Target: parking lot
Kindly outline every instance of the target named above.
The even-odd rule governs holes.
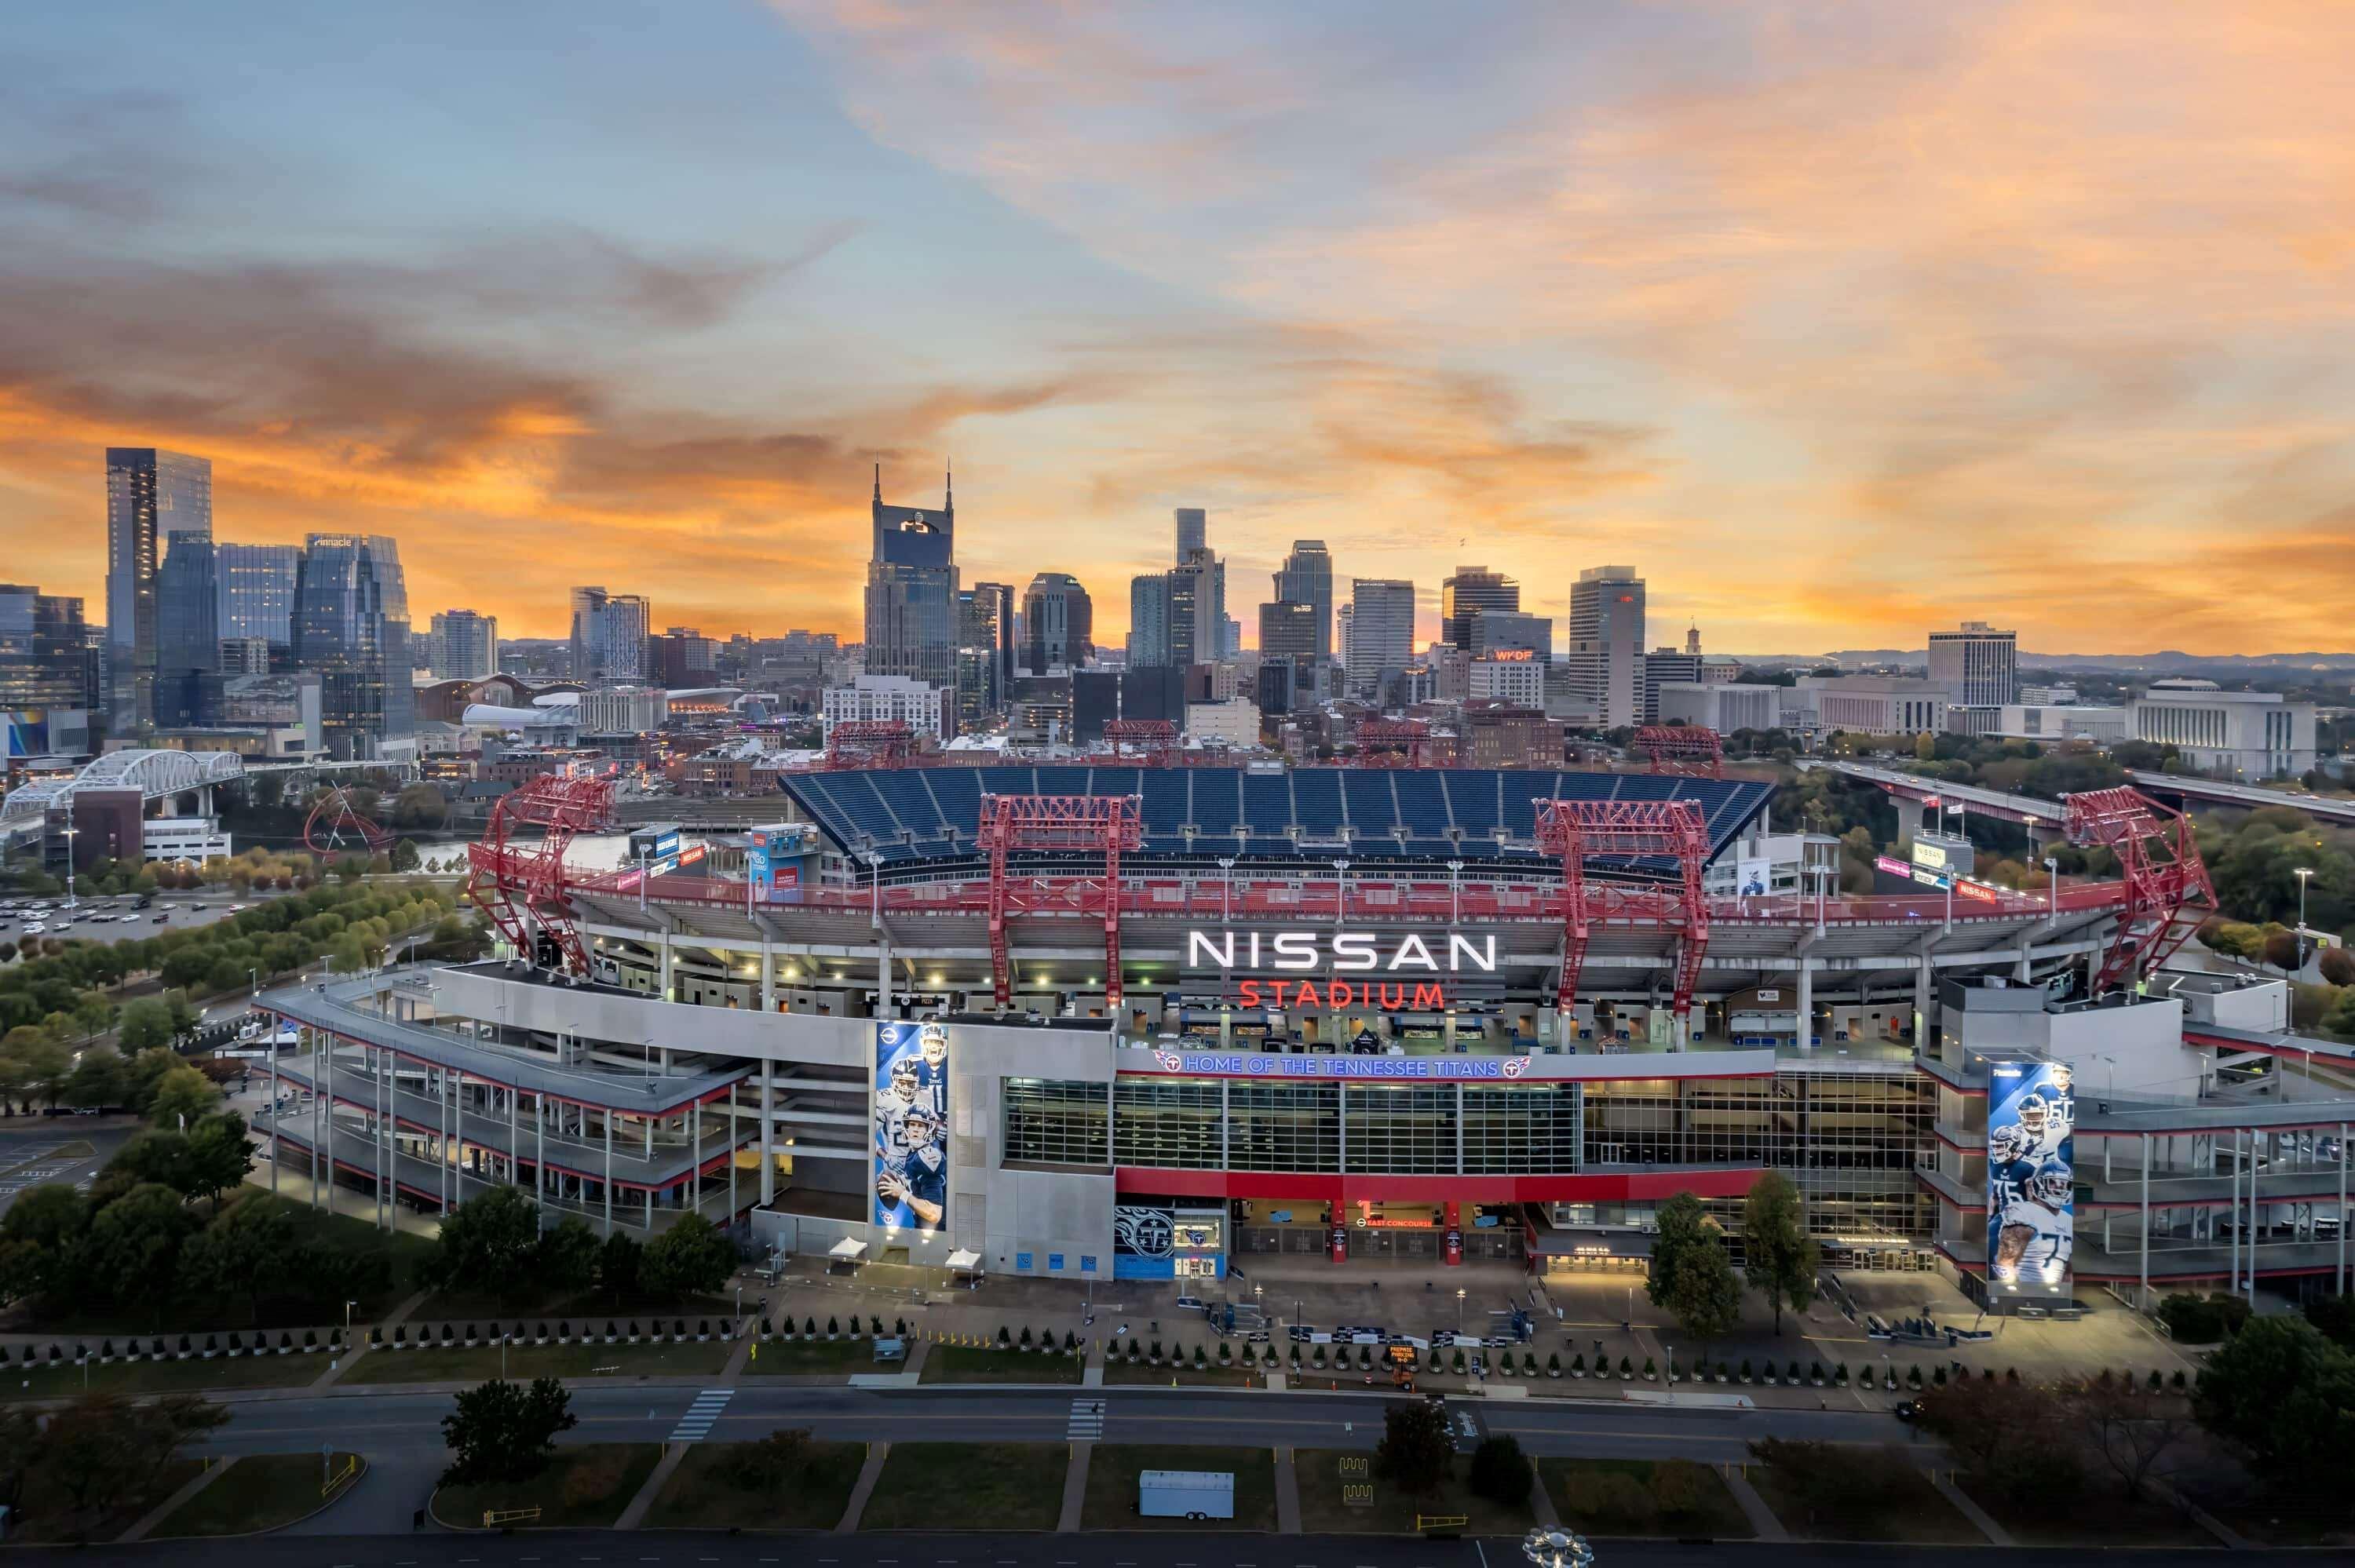
[[[224,889],[194,893],[158,893],[144,908],[133,895],[80,898],[69,909],[63,895],[33,899],[19,897],[0,901],[0,940],[15,942],[20,948],[47,936],[101,941],[113,941],[153,936],[170,929],[191,929],[209,924],[241,909],[278,896],[279,893],[237,895]]]
[[[122,1127],[110,1127],[101,1136],[86,1136],[79,1127],[69,1128],[65,1118],[17,1118],[24,1130],[0,1130],[0,1214],[5,1214],[21,1192],[34,1186],[61,1182],[71,1185],[78,1192],[87,1192],[104,1160],[127,1134]]]

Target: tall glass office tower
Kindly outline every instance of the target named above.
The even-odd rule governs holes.
[[[217,547],[209,536],[183,533],[173,537],[155,582],[157,660],[153,690],[154,722],[161,728],[208,726],[219,723],[222,686]]]
[[[156,662],[155,580],[171,538],[178,535],[212,535],[211,470],[209,460],[153,448],[109,448],[106,451],[108,538],[107,597],[111,726],[117,735],[134,733],[154,724],[153,691]]]
[[[216,546],[215,563],[219,586],[218,627],[221,640],[260,639],[271,644],[274,656],[282,657],[291,647],[293,609],[303,548],[296,546],[223,543]]]
[[[871,674],[910,676],[943,691],[954,688],[959,632],[957,608],[958,575],[954,562],[953,482],[945,486],[943,506],[937,511],[885,504],[881,497],[879,465],[871,499],[872,545],[864,602],[865,673]]]
[[[338,759],[362,759],[380,754],[384,743],[414,735],[410,627],[404,581],[394,540],[382,536],[314,534],[307,540],[298,581],[293,625],[293,660],[297,668],[321,675],[323,740],[327,750]]]

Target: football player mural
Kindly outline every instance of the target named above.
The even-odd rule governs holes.
[[[948,1031],[938,1022],[878,1024],[873,1139],[874,1222],[893,1229],[937,1230],[944,1224],[947,1205]]]
[[[2061,1286],[2066,1281],[2073,1249],[2073,1169],[2074,1103],[2072,1071],[2063,1065],[2041,1063],[1996,1063],[1991,1069],[1987,1162],[1987,1255],[1989,1281],[1999,1285]]]

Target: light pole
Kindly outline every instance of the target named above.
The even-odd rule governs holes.
[[[61,829],[68,844],[68,894],[67,907],[69,912],[78,906],[75,892],[76,858],[72,842],[80,831],[76,826],[69,825]]]
[[[1337,928],[1342,923],[1346,906],[1347,886],[1347,874],[1351,863],[1346,858],[1332,861],[1337,874],[1337,904],[1335,924]]]
[[[1221,913],[1222,924],[1230,923],[1231,919],[1231,908],[1232,872],[1235,863],[1233,857],[1220,857],[1217,863],[1221,871],[1222,906]]]
[[[2048,871],[2050,881],[2050,889],[2048,896],[2048,916],[2058,918],[2058,857],[2045,856],[2042,863]]]
[[[641,913],[645,912],[647,906],[648,845],[641,844],[637,853],[639,874],[637,889],[638,895],[638,906]]]
[[[1460,924],[1460,874],[1465,864],[1462,860],[1452,860],[1446,863],[1450,876],[1451,924]]]
[[[2308,881],[2314,874],[2312,868],[2298,867],[2293,872],[2298,880],[2299,902],[2298,934],[2302,938],[2307,934],[2307,895]]]
[[[1455,1294],[1458,1304],[1458,1334],[1459,1341],[1464,1332],[1464,1305],[1466,1296],[1466,1289],[1460,1287]]]

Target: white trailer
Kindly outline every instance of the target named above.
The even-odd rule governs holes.
[[[1138,1511],[1143,1517],[1231,1520],[1234,1516],[1233,1502],[1234,1475],[1231,1472],[1209,1472],[1156,1470],[1140,1473]]]

